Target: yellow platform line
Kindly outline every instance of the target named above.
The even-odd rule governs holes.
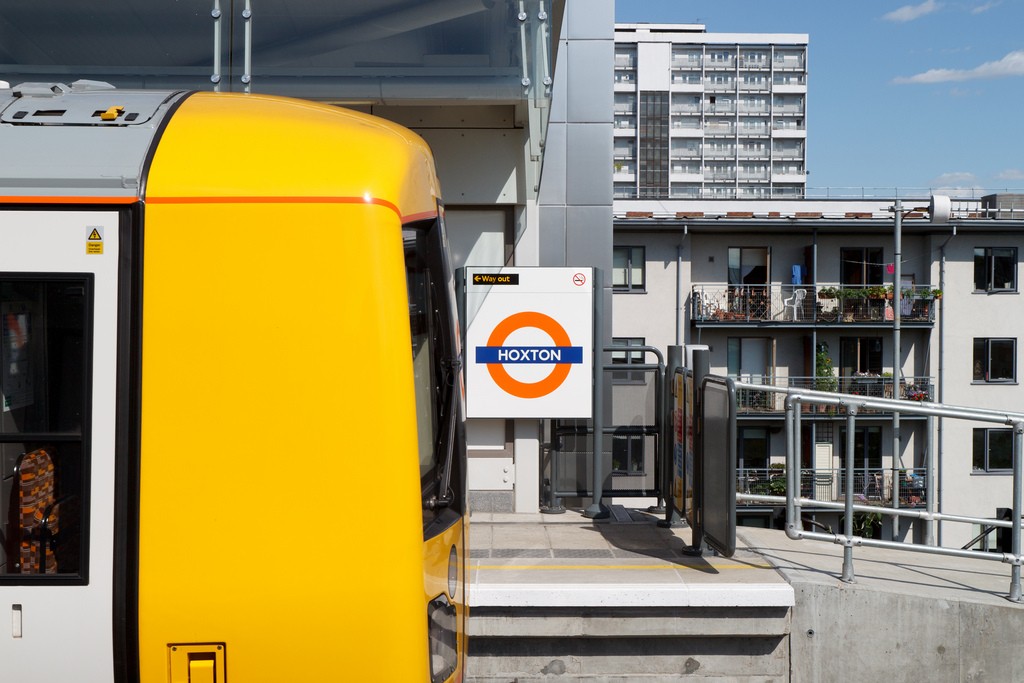
[[[682,568],[702,571],[730,569],[773,569],[773,565],[763,564],[711,564],[703,565],[681,564],[635,565],[595,565],[471,565],[470,570],[621,570],[661,570]]]

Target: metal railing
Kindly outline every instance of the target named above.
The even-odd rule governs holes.
[[[853,375],[827,377],[813,377],[758,375],[743,374],[740,381],[763,388],[757,391],[737,389],[738,412],[742,414],[761,413],[782,413],[785,409],[785,395],[762,391],[766,386],[784,390],[794,389],[803,390],[829,390],[837,393],[872,398],[894,399],[894,386],[899,386],[895,398],[913,401],[932,401],[935,397],[935,386],[933,378],[926,376],[902,377],[897,384],[891,376],[876,375],[860,373]],[[834,408],[826,405],[817,406],[803,405],[803,413],[835,414]],[[876,414],[882,411],[866,407],[862,412]]]
[[[691,321],[706,323],[768,322],[826,323],[891,323],[894,319],[894,301],[885,286],[850,286],[838,284],[798,285],[769,284],[761,285],[729,285],[714,283],[710,284],[693,284],[691,291]],[[927,285],[904,288],[899,301],[901,321],[907,323],[934,323],[936,310],[936,292]]]
[[[813,502],[809,506],[820,502],[831,503],[841,502],[845,499],[847,482],[851,482],[855,500],[858,504],[871,505],[892,505],[894,490],[901,508],[918,508],[926,506],[928,498],[926,468],[904,468],[899,471],[894,488],[892,468],[855,468],[851,479],[844,468],[802,468],[800,474],[800,497]],[[736,492],[742,494],[765,495],[784,495],[788,479],[784,468],[743,468],[737,470]]]
[[[842,545],[844,549],[842,581],[854,582],[853,548],[863,546],[1001,562],[1012,565],[1008,597],[1012,602],[1022,602],[1021,580],[1021,529],[1024,452],[1024,414],[941,404],[866,397],[808,390],[787,390],[735,382],[736,389],[785,394],[786,461],[785,466],[785,495],[767,495],[737,492],[737,502],[786,505],[786,534],[794,540],[818,540]],[[934,495],[924,497],[924,507],[901,507],[902,485],[897,487],[899,495],[892,497],[892,506],[867,504],[855,495],[857,481],[853,458],[847,458],[844,477],[855,485],[843,487],[843,502],[830,502],[804,496],[802,486],[804,470],[800,467],[802,414],[804,405],[829,407],[844,414],[846,422],[846,453],[854,453],[855,446],[856,420],[862,411],[870,409],[924,416],[930,421],[936,417],[1009,425],[1013,432],[1013,458],[1012,511],[1009,520],[966,516],[938,512]],[[1010,528],[1011,552],[984,552],[939,546],[934,543],[933,525],[939,521],[980,525],[985,528]],[[924,543],[888,541],[854,535],[854,519],[857,514],[872,514],[920,520],[925,526]],[[813,506],[841,511],[844,516],[844,529],[837,533],[805,531],[801,515],[802,506]],[[923,475],[925,490],[935,491],[936,465],[929,457]]]

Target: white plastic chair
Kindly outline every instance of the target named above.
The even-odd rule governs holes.
[[[806,289],[800,288],[802,289],[795,289],[792,296],[785,299],[783,303],[785,312],[787,318],[795,321],[799,319],[799,315],[798,313],[803,301],[806,297],[807,293]],[[791,310],[792,312],[791,318],[787,313]]]

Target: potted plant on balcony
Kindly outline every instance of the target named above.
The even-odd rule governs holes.
[[[785,465],[780,463],[774,463],[769,466],[769,475],[768,490],[770,495],[782,496],[786,495],[787,487]]]
[[[839,293],[839,297],[842,302],[842,317],[845,322],[852,322],[858,319],[863,318],[866,314],[866,307],[865,300],[868,295],[868,289],[864,287],[850,287],[841,289]]]
[[[941,298],[943,293],[941,289],[936,288],[932,289],[924,288],[917,292],[916,301],[913,309],[915,314],[923,319],[930,319],[932,302]]]
[[[871,286],[864,289],[865,293],[868,298],[875,299],[885,299],[887,296],[891,298],[891,288],[879,285],[877,286]]]
[[[838,390],[838,379],[836,375],[832,360],[829,354],[829,349],[827,343],[820,343],[817,348],[815,360],[815,372],[814,389],[827,392],[834,392]],[[824,412],[833,410],[831,406],[819,406],[819,412]]]
[[[911,385],[908,385],[905,391],[907,400],[922,402],[928,399],[928,393],[925,389]]]
[[[818,298],[823,299],[833,299],[837,298],[840,290],[836,287],[828,286],[819,288],[818,293]]]

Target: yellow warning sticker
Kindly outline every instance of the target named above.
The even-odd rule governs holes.
[[[91,227],[86,243],[86,254],[90,255],[95,254],[103,254],[103,237],[99,227]]]

